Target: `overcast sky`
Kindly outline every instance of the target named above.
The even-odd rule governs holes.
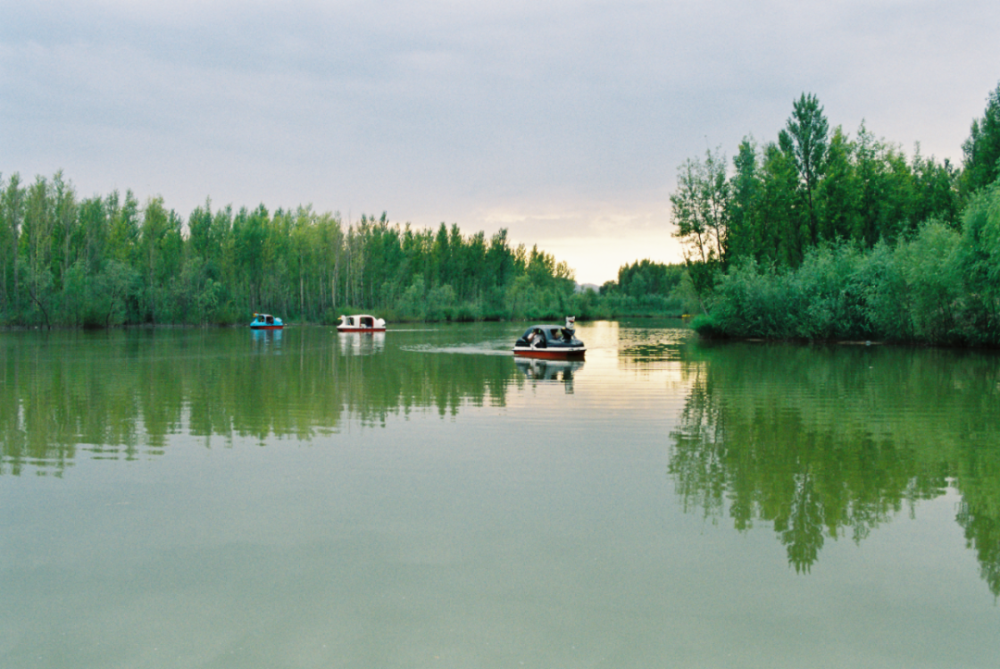
[[[310,204],[318,211],[340,212],[345,221],[386,211],[391,221],[424,226],[457,223],[465,234],[507,227],[514,242],[535,245],[568,262],[581,282],[600,283],[615,278],[620,265],[644,258],[673,263],[682,257],[672,234],[669,198],[680,163],[718,146],[730,159],[743,136],[772,142],[801,92],[816,93],[831,124],[855,135],[860,124],[911,154],[916,141],[924,154],[961,163],[961,145],[1000,79],[1000,3],[995,0],[763,2],[697,0],[684,2],[502,0],[469,2],[175,0],[169,3],[132,0],[0,1],[0,173],[30,179],[62,169],[82,198],[131,188],[141,200],[157,195],[184,217],[210,196],[213,205],[288,207]]]

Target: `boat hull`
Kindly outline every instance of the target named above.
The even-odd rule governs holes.
[[[253,330],[279,330],[283,329],[284,325],[252,325],[249,327]]]
[[[513,350],[514,355],[520,357],[543,359],[558,359],[579,360],[584,358],[586,347],[570,347],[560,348],[552,347],[540,348],[522,347],[516,346]]]
[[[336,331],[343,333],[366,333],[385,332],[387,328],[383,327],[370,328],[350,327],[338,327]]]

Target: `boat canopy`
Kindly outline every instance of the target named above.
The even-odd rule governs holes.
[[[556,342],[561,341],[572,341],[574,337],[575,333],[574,329],[552,324],[539,324],[529,327],[520,338],[527,341],[532,339],[540,334],[548,341]]]
[[[384,319],[365,314],[358,315],[340,315],[341,322],[337,328],[358,329],[384,329],[386,325]]]

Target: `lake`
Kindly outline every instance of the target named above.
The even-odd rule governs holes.
[[[674,320],[578,323],[578,335],[588,346],[585,362],[516,361],[508,351],[526,324],[392,325],[386,334],[340,335],[331,327],[291,327],[275,333],[235,329],[0,332],[0,666],[12,669],[114,667],[284,668],[661,667],[998,667],[1000,657],[1000,354],[987,352],[857,345],[707,344]]]

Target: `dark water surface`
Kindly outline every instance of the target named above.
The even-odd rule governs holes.
[[[164,667],[235,668],[526,667],[1000,667],[1000,356],[994,353],[860,346],[704,345],[676,322],[579,323],[588,351],[585,363],[517,363],[508,352],[524,323],[393,327],[383,335],[342,335],[321,327],[259,333],[233,329],[0,333],[0,668]]]

